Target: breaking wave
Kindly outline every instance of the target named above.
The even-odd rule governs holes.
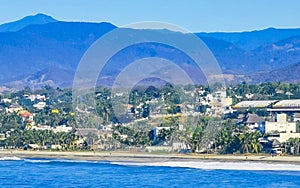
[[[18,157],[13,156],[11,157],[2,157],[1,156],[0,161],[17,161],[22,160],[22,159]]]
[[[24,159],[25,162],[34,163],[47,163],[51,162],[51,160],[41,159]]]
[[[30,158],[28,159],[24,159],[25,162],[34,163],[97,163],[100,161],[90,161],[80,160],[64,159],[56,159],[40,158]]]
[[[204,162],[200,161],[186,162],[173,161],[169,161],[167,162],[143,163],[120,162],[112,162],[111,164],[130,166],[157,166],[174,167],[193,168],[207,170],[241,170],[266,171],[300,171],[300,165],[295,164],[279,163],[256,162],[216,162],[208,161]]]
[[[9,157],[5,156],[0,158],[0,161],[23,161],[27,163],[97,163],[100,161],[89,161],[81,160],[63,159],[58,159],[52,158],[54,159],[44,158],[20,158],[15,156]]]

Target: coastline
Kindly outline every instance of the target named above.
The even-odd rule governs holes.
[[[282,156],[260,155],[230,155],[208,154],[177,154],[173,153],[167,154],[157,154],[142,152],[115,151],[111,152],[103,152],[81,151],[35,151],[13,150],[5,150],[0,152],[0,157],[8,157],[31,158],[44,158],[76,160],[89,161],[127,162],[137,163],[139,162],[143,163],[152,162],[159,162],[182,161],[211,161],[234,162],[256,162],[279,163],[285,163],[296,164],[300,165],[300,156]]]

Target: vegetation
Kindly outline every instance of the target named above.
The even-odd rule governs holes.
[[[15,130],[10,130],[9,132],[10,136],[5,140],[0,143],[0,146],[10,148],[19,148],[28,149],[30,146],[30,144],[35,144],[39,145],[43,149],[48,148],[52,145],[58,145],[62,146],[62,149],[69,149],[74,148],[72,141],[73,142],[75,138],[74,132],[64,133],[65,132],[55,133],[53,131],[47,130],[23,130],[17,129]]]
[[[250,132],[249,132],[245,126],[237,126],[237,125],[232,123],[232,122],[227,121],[224,125],[224,126],[220,131],[218,135],[217,144],[217,145],[220,149],[220,153],[233,153],[237,152],[242,153],[258,153],[262,151],[262,146],[258,140],[258,138],[261,138],[262,136],[258,131]]]
[[[257,85],[244,83],[243,81],[243,83],[227,87],[227,93],[228,95],[233,97],[234,103],[241,102],[239,101],[246,100],[274,100],[295,99],[299,99],[300,97],[300,83],[290,83],[272,82],[262,83]]]
[[[294,154],[299,155],[300,153],[300,138],[290,138],[284,146],[286,150],[286,152],[290,154]]]
[[[264,151],[259,141],[264,135],[257,131],[250,131],[244,124],[237,124],[234,117],[214,117],[186,115],[181,115],[183,110],[182,104],[191,104],[191,109],[203,114],[201,110],[209,106],[199,104],[199,98],[210,94],[210,88],[203,86],[193,86],[175,87],[168,84],[158,88],[151,86],[147,88],[135,88],[130,91],[127,106],[122,105],[117,109],[113,109],[113,101],[125,104],[117,95],[113,97],[111,89],[100,87],[96,89],[94,95],[90,94],[82,97],[81,100],[90,101],[95,100],[95,106],[79,106],[83,112],[74,112],[72,104],[72,91],[68,89],[53,88],[46,86],[37,91],[31,91],[29,87],[17,92],[0,95],[0,99],[13,99],[10,103],[2,100],[0,114],[0,133],[7,138],[0,141],[0,146],[25,149],[31,144],[37,144],[44,148],[53,145],[60,145],[64,149],[76,149],[74,142],[79,139],[75,134],[75,129],[68,133],[55,133],[49,130],[36,130],[28,128],[29,122],[23,120],[17,112],[9,112],[5,110],[13,104],[18,104],[28,111],[34,114],[35,125],[47,125],[54,127],[63,125],[75,128],[93,127],[99,129],[111,125],[112,137],[106,136],[102,137],[93,133],[86,136],[85,140],[87,145],[99,144],[114,145],[104,148],[115,148],[134,147],[143,148],[150,146],[172,145],[174,143],[184,143],[188,149],[194,152],[213,152],[226,154],[233,153],[258,153]],[[272,83],[265,83],[258,85],[241,84],[227,87],[227,95],[233,97],[235,103],[242,100],[276,99],[300,98],[300,84]],[[284,145],[287,153],[294,154],[300,154],[300,139],[289,139]],[[32,94],[45,96],[46,107],[39,109],[34,107],[38,100],[30,100],[27,96]],[[254,113],[264,116],[268,113],[264,110],[250,109],[246,112]],[[204,91],[201,93],[197,92],[193,95],[183,95],[184,92],[188,93],[197,89]],[[124,115],[120,115],[116,110],[120,110]]]

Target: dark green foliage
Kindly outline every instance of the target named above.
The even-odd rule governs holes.
[[[68,133],[60,132],[62,133],[54,133],[53,131],[47,130],[41,131],[43,130],[22,130],[18,129],[16,130],[12,130],[10,131],[10,135],[7,139],[3,141],[1,146],[8,147],[21,148],[28,147],[29,144],[37,144],[41,146],[45,146],[54,144],[63,146],[66,149],[71,147],[71,145],[75,138],[74,133],[73,131]],[[1,132],[4,132],[2,128]]]
[[[229,121],[228,121],[223,124],[223,127],[219,132],[217,139],[217,147],[218,147],[220,151],[218,152],[227,154],[229,153],[233,153],[237,152],[242,153],[258,153],[262,151],[262,146],[259,142],[258,138],[262,137],[262,136],[258,131],[252,132],[248,131],[246,127],[237,125]]]

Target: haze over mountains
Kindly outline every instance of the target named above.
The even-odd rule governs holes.
[[[109,23],[98,23],[64,22],[58,21],[47,15],[39,14],[38,15],[26,17],[18,21],[0,25],[0,84],[5,86],[18,88],[26,86],[37,87],[46,84],[61,87],[71,87],[75,70],[82,56],[92,43],[104,34],[116,28],[117,27]],[[244,81],[255,83],[269,81],[294,82],[300,81],[300,40],[300,29],[280,29],[270,28],[265,30],[236,33],[196,33],[210,49],[215,56],[223,72],[226,76],[228,82],[233,83]],[[134,54],[138,54],[142,57],[144,53],[150,53],[138,47],[139,52]],[[168,49],[162,49],[162,54],[165,50],[168,55]],[[191,66],[186,70],[192,70]]]

